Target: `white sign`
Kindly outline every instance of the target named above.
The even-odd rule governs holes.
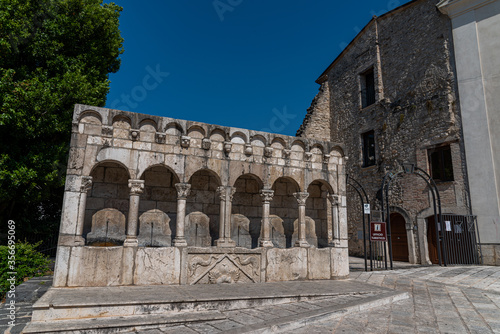
[[[364,214],[370,214],[370,204],[364,204]]]
[[[446,227],[446,231],[452,231],[451,226],[451,222],[449,221],[445,221]]]

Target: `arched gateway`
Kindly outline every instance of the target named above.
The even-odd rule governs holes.
[[[265,282],[306,279],[331,279],[348,275],[347,227],[345,202],[345,180],[343,152],[339,144],[233,128],[81,105],[76,105],[73,119],[73,129],[54,281],[55,287],[130,285]]]

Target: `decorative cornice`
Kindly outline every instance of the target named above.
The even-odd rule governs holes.
[[[444,14],[448,15],[452,19],[471,11],[475,10],[479,8],[494,2],[498,0],[442,0],[436,5],[439,10]]]

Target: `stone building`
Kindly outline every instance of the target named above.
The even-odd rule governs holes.
[[[320,86],[319,92],[315,98],[297,135],[302,137],[343,142],[346,148],[346,172],[363,185],[369,196],[372,209],[380,209],[382,179],[387,172],[395,170],[402,163],[411,163],[429,173],[436,182],[440,193],[443,212],[461,215],[471,214],[460,109],[451,24],[450,19],[438,10],[436,0],[414,0],[379,17],[373,17],[316,81]],[[438,259],[430,194],[426,182],[414,175],[405,175],[396,179],[391,189],[390,210],[394,259],[424,264],[437,263]],[[350,254],[362,255],[362,233],[360,200],[352,189],[347,188],[349,239]]]
[[[71,145],[54,280],[54,287],[91,287],[125,285],[239,283],[338,278],[348,276],[346,206],[343,148],[331,142],[293,137],[81,105],[77,105],[74,112]]]
[[[443,0],[438,5],[438,9],[450,17],[452,24],[457,73],[458,86],[460,94],[460,105],[463,124],[464,140],[472,206],[472,213],[477,214],[482,246],[482,253],[486,263],[500,265],[500,124],[500,59],[498,55],[500,48],[500,0],[477,0],[473,1],[453,0]]]

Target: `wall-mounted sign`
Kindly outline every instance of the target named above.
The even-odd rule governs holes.
[[[387,237],[386,222],[370,222],[370,241],[380,241],[385,242],[387,241]]]
[[[364,204],[364,214],[370,214],[370,204],[366,203],[368,204]]]

